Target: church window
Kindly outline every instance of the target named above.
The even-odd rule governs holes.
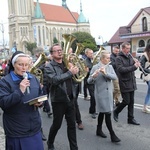
[[[40,26],[38,26],[38,31],[39,41],[39,45],[41,45],[41,33]]]
[[[45,45],[45,32],[44,25],[42,31],[43,29],[43,45]]]

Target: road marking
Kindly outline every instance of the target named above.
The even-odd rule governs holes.
[[[142,110],[143,109],[143,105],[141,104],[139,104],[135,103],[134,106],[134,108]],[[80,99],[81,98],[84,98],[83,94],[79,94]],[[150,109],[150,106],[147,107]]]

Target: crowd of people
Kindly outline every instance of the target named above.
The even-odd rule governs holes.
[[[63,50],[60,44],[54,44],[49,50],[51,58],[47,61],[42,63],[38,68],[42,71],[43,77],[43,82],[41,82],[31,70],[33,63],[31,57],[21,51],[16,51],[12,56],[9,61],[5,61],[1,63],[3,74],[3,76],[0,80],[0,107],[3,111],[3,122],[6,139],[6,150],[21,150],[25,149],[40,150],[44,150],[43,140],[47,140],[48,150],[55,150],[55,139],[62,124],[63,119],[65,118],[67,125],[67,133],[70,149],[71,150],[78,150],[76,130],[76,125],[80,131],[84,129],[82,117],[78,102],[78,96],[81,90],[81,84],[74,81],[73,77],[80,73],[80,69],[76,66],[72,65],[67,66],[63,59]],[[106,50],[102,50],[99,57],[99,61],[97,64],[93,64],[94,58],[93,50],[89,48],[85,48],[84,61],[86,67],[87,75],[84,79],[83,83],[84,100],[89,100],[89,108],[88,112],[93,119],[97,119],[96,135],[106,139],[107,136],[102,129],[104,117],[105,118],[105,122],[110,134],[110,138],[112,143],[120,142],[121,140],[116,134],[113,128],[111,118],[111,114],[113,114],[113,118],[117,123],[119,120],[119,114],[127,105],[128,109],[127,123],[134,125],[141,125],[134,117],[134,95],[136,88],[135,70],[136,70],[142,67],[146,73],[150,73],[149,64],[147,68],[145,63],[149,63],[150,57],[150,44],[148,44],[143,55],[140,60],[137,60],[132,57],[130,53],[131,45],[127,42],[123,42],[120,48],[116,45],[114,46],[111,54]],[[39,109],[42,108],[44,112],[46,112],[49,117],[53,118],[52,124],[49,131],[48,138],[44,137],[42,130],[42,120]],[[142,111],[145,113],[150,113],[148,107],[150,100],[150,80],[146,81],[148,88],[147,94],[145,98],[144,106]],[[38,102],[32,105],[26,103],[31,99],[35,99],[40,96],[47,94],[47,100],[43,102]],[[71,48],[69,53],[73,53]],[[37,59],[41,55],[37,54]],[[26,73],[26,78],[24,75]]]

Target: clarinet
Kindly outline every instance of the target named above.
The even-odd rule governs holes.
[[[141,66],[139,66],[139,67],[144,75],[147,76],[148,74],[148,72],[147,74]],[[139,61],[137,60],[135,60],[135,59],[131,54],[130,52],[129,54],[132,58],[134,61],[135,62]]]

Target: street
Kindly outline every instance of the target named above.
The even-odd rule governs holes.
[[[89,105],[89,101],[85,101],[83,98],[83,95],[80,95],[78,101],[84,127],[85,127],[84,130],[78,130],[78,127],[77,130],[77,138],[78,142],[79,150],[119,150],[149,150],[150,148],[149,140],[150,138],[150,132],[149,128],[150,122],[150,114],[146,114],[142,112],[143,102],[144,104],[144,98],[146,93],[147,87],[146,83],[139,79],[137,79],[137,83],[138,89],[135,93],[135,119],[140,122],[141,126],[128,125],[127,122],[127,109],[124,109],[119,115],[119,122],[117,123],[112,119],[113,126],[117,136],[121,139],[121,142],[117,144],[111,143],[109,133],[106,127],[105,122],[103,124],[103,130],[105,134],[106,132],[107,138],[105,139],[96,136],[96,131],[97,119],[92,119],[90,114],[88,113]],[[69,148],[67,136],[66,123],[65,118],[62,125],[62,126],[58,133],[56,137],[55,144],[55,146],[56,150],[69,150]],[[46,114],[42,112],[42,114],[44,133],[47,137],[48,136],[49,128],[52,122],[52,118],[48,119]],[[45,150],[47,150],[47,146],[45,141]]]
[[[141,126],[128,125],[127,122],[127,109],[124,109],[119,115],[119,121],[117,124],[113,119],[113,115],[112,117],[112,121],[114,130],[116,134],[121,140],[121,142],[117,144],[111,142],[108,130],[107,129],[104,120],[103,126],[103,130],[107,137],[106,139],[99,137],[96,136],[96,131],[97,119],[92,119],[90,114],[88,113],[89,107],[89,103],[91,102],[83,100],[83,94],[79,95],[78,101],[84,127],[84,130],[78,130],[78,127],[77,130],[77,138],[79,150],[133,150],[149,150],[150,148],[149,139],[150,141],[150,132],[149,128],[150,122],[150,114],[146,114],[142,112],[142,109],[147,88],[147,85],[143,81],[138,78],[137,79],[137,83],[138,89],[135,93],[135,119],[140,122]],[[68,142],[67,133],[66,122],[64,118],[62,126],[57,135],[54,143],[56,150],[69,150],[69,146]],[[48,137],[49,129],[52,122],[52,117],[48,118],[46,113],[44,113],[41,108],[41,114],[43,125],[42,125],[45,136]],[[2,115],[0,115],[0,124],[2,127]],[[45,150],[47,150],[47,146],[46,142],[44,142]]]

